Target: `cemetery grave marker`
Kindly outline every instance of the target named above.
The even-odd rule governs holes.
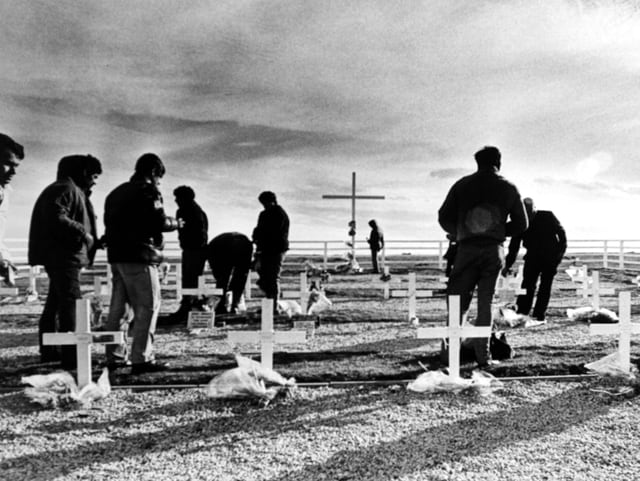
[[[196,311],[190,310],[188,316],[187,329],[192,330],[199,330],[206,329],[211,330],[214,328],[215,320],[215,309],[211,309],[210,311]],[[205,276],[203,275],[198,277],[198,288],[185,288],[181,289],[182,295],[203,296],[219,296],[223,295],[223,289],[213,287],[207,284]]]
[[[91,332],[90,325],[91,312],[90,301],[87,299],[80,299],[76,301],[76,328],[75,332],[58,333],[43,333],[43,345],[75,345],[77,353],[77,384],[80,389],[87,385],[91,382],[91,344],[97,344],[103,345],[110,344],[122,344],[124,341],[124,335],[122,331],[105,332]]]
[[[631,335],[636,334],[640,334],[640,323],[631,323],[631,294],[629,291],[619,292],[619,323],[603,324],[594,323],[590,324],[590,335],[605,335],[618,334],[618,351],[620,367],[624,372],[630,372],[630,355]]]
[[[448,326],[444,327],[428,327],[418,328],[415,336],[419,339],[438,339],[447,338],[449,341],[449,373],[451,377],[456,378],[460,377],[460,343],[463,338],[491,338],[491,326],[461,326],[460,323],[461,318],[460,313],[460,296],[449,296],[449,307]]]
[[[591,303],[594,309],[600,309],[600,295],[615,295],[615,288],[600,288],[599,271],[596,270],[592,272],[591,276],[578,291],[582,293],[583,298],[591,298]]]
[[[273,357],[274,345],[279,344],[297,344],[306,342],[306,332],[293,330],[287,331],[275,331],[273,323],[273,299],[262,298],[261,323],[261,331],[229,331],[227,334],[227,342],[232,345],[251,343],[252,344],[261,343],[261,362],[264,367],[269,368],[273,368]]]
[[[390,294],[390,298],[408,298],[409,313],[408,317],[410,321],[416,317],[417,303],[417,298],[428,298],[433,297],[433,290],[417,289],[416,284],[416,273],[412,272],[409,275],[408,289],[391,289]]]

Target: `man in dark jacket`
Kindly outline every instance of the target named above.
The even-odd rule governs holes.
[[[455,262],[451,271],[446,294],[460,296],[461,312],[466,313],[469,308],[473,292],[477,286],[478,292],[476,326],[490,326],[492,321],[491,305],[497,279],[503,266],[504,254],[502,244],[506,236],[520,235],[527,227],[527,218],[518,190],[515,185],[498,174],[501,164],[501,155],[497,147],[485,147],[475,154],[478,169],[475,173],[458,180],[452,187],[439,211],[439,223],[445,231],[455,237],[458,247]],[[478,366],[485,367],[491,364],[488,338],[478,338],[473,341]]]
[[[553,279],[566,250],[567,244],[566,233],[560,222],[551,211],[537,211],[532,198],[524,198],[524,203],[529,223],[528,229],[522,234],[511,238],[508,253],[502,275],[507,275],[515,261],[522,242],[527,251],[524,257],[524,263],[522,289],[526,289],[526,293],[517,297],[517,312],[524,315],[529,315],[539,277],[540,283],[533,313],[533,318],[540,321],[544,321],[551,293]]]
[[[166,369],[166,364],[155,362],[153,352],[153,338],[161,302],[158,266],[162,260],[163,233],[179,228],[178,222],[165,214],[162,198],[158,186],[165,173],[165,168],[160,158],[156,154],[146,153],[137,160],[134,173],[130,180],[117,187],[106,197],[104,215],[107,257],[112,269],[112,294],[108,319],[104,327],[107,331],[121,329],[120,323],[124,321],[128,303],[133,311],[133,339],[131,353],[131,373],[136,374]],[[115,346],[106,346],[107,365],[116,367]]]
[[[382,230],[374,219],[371,219],[368,224],[371,228],[371,232],[367,241],[369,245],[371,253],[372,269],[372,273],[379,273],[378,258],[378,252],[384,248],[384,238]]]
[[[178,230],[178,236],[181,249],[182,288],[197,288],[199,276],[203,275],[206,258],[206,248],[208,240],[208,219],[205,213],[195,200],[195,193],[190,186],[178,186],[173,192],[178,207],[176,218],[181,220],[182,226]],[[206,304],[206,297],[200,297],[188,295],[183,295],[179,309],[170,316],[169,324],[186,324],[189,311],[193,308],[203,308]]]
[[[228,291],[232,293],[232,299],[229,307],[231,312],[236,313],[242,297],[251,266],[253,247],[251,240],[243,234],[236,232],[228,232],[217,236],[207,245],[207,258],[218,288],[223,289],[224,293],[215,309],[216,314],[227,313],[226,299]]]
[[[36,201],[32,214],[29,237],[28,259],[30,265],[44,265],[49,279],[49,289],[45,305],[39,322],[40,352],[42,362],[62,361],[63,369],[74,369],[76,364],[76,346],[62,346],[59,355],[56,346],[42,346],[42,334],[46,332],[63,332],[75,330],[76,300],[81,298],[80,281],[80,269],[92,263],[97,234],[95,226],[95,219],[91,219],[93,208],[85,192],[91,189],[102,170],[99,160],[88,155],[75,155],[62,158],[59,163],[56,181],[44,189]]]
[[[257,225],[254,229],[252,237],[256,247],[256,270],[259,276],[258,285],[264,292],[266,297],[274,300],[274,312],[277,308],[277,301],[279,297],[279,280],[285,253],[288,249],[289,219],[285,211],[277,202],[276,196],[273,192],[265,191],[260,194],[258,199],[265,209],[259,215]]]

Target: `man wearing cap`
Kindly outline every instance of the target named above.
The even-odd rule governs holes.
[[[108,261],[111,265],[113,285],[108,319],[104,327],[105,331],[122,329],[121,323],[126,317],[128,303],[133,311],[133,339],[131,351],[131,374],[137,374],[162,370],[167,368],[166,364],[155,361],[153,350],[153,339],[161,302],[158,266],[162,261],[163,232],[176,230],[180,223],[165,214],[162,197],[158,185],[165,172],[164,164],[156,154],[146,153],[137,160],[134,173],[130,180],[115,188],[106,198],[104,211],[105,237]],[[106,346],[107,365],[112,368],[118,367],[114,346]]]
[[[9,204],[9,195],[11,190],[10,183],[21,161],[24,157],[24,151],[23,146],[14,141],[11,137],[0,133],[0,278],[4,279],[4,283],[11,286],[15,284],[13,280],[15,267],[11,261],[11,256],[4,242]]]
[[[255,259],[255,268],[259,276],[258,285],[263,291],[266,297],[274,300],[274,311],[277,311],[277,301],[279,297],[279,284],[284,256],[289,247],[289,218],[285,211],[277,202],[276,195],[270,191],[263,191],[258,198],[259,202],[263,205],[264,209],[259,215],[257,225],[254,229],[252,239],[256,246]]]
[[[498,276],[503,266],[504,254],[502,244],[507,236],[520,235],[527,227],[527,218],[518,188],[499,174],[501,163],[501,152],[495,147],[487,146],[476,153],[477,171],[473,174],[463,177],[452,186],[439,212],[439,222],[442,228],[456,240],[458,249],[448,282],[447,294],[460,296],[461,313],[466,313],[469,308],[473,292],[477,286],[477,313],[476,326],[491,326],[492,318],[492,301]],[[476,338],[473,342],[477,362],[482,369],[494,363],[489,355],[489,338]]]

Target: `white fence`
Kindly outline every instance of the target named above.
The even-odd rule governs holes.
[[[566,256],[587,264],[591,267],[599,267],[640,271],[640,240],[570,240]],[[387,240],[382,254],[385,264],[392,267],[406,267],[419,265],[436,268],[443,268],[445,262],[442,258],[449,244],[446,240]],[[287,265],[298,264],[307,259],[327,267],[343,262],[350,248],[345,241],[333,240],[313,240],[297,241],[290,241],[290,250],[285,261]],[[27,239],[11,238],[5,240],[17,265],[27,264]],[[356,255],[360,264],[366,267],[370,262],[370,255],[368,245],[365,241],[356,241]],[[164,254],[171,263],[180,260],[180,249],[177,240],[167,241]],[[95,264],[107,263],[104,251],[99,251]]]

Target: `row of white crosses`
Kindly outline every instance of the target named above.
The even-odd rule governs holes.
[[[29,279],[29,284],[27,290],[27,300],[37,300],[38,295],[37,288],[37,279],[40,278],[46,277],[46,274],[42,273],[41,266],[19,266],[18,270],[25,268],[29,270],[27,276]],[[0,296],[14,297],[19,295],[19,289],[15,287],[0,286]],[[18,277],[24,277],[23,275]]]

